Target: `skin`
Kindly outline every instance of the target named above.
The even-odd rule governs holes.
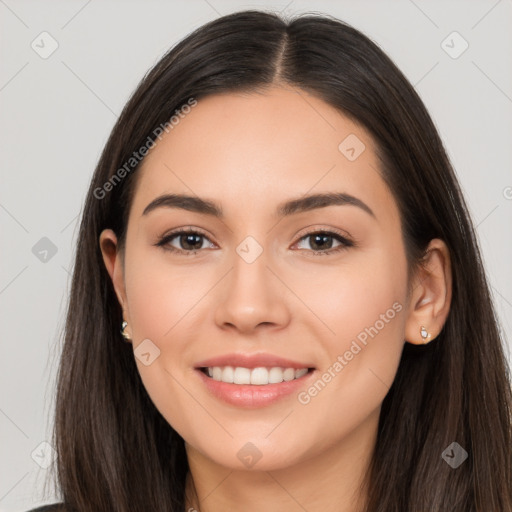
[[[447,318],[451,296],[451,275],[448,249],[441,240],[432,240],[424,266],[414,277],[411,295],[407,294],[407,267],[397,204],[379,173],[374,143],[366,131],[323,101],[289,86],[276,85],[262,93],[231,93],[205,97],[149,152],[142,166],[129,216],[125,252],[117,250],[117,236],[109,228],[101,233],[100,246],[135,348],[147,338],[160,349],[160,355],[148,367],[135,358],[143,382],[155,406],[185,441],[190,469],[187,485],[188,506],[203,511],[238,510],[352,512],[360,510],[366,494],[358,489],[374,449],[381,404],[395,376],[405,341],[421,345],[420,326],[425,326],[434,340]],[[300,404],[295,393],[265,408],[243,410],[212,397],[195,373],[194,365],[203,359],[231,352],[266,352],[304,362],[312,362],[319,376],[350,348],[357,335],[373,324],[397,302],[401,308],[347,364],[308,404]],[[332,191],[350,193],[372,208],[375,218],[354,205],[335,205],[278,219],[273,214],[278,203],[307,194]],[[220,204],[226,217],[222,220],[194,212],[162,207],[142,216],[143,209],[162,193],[184,193],[210,199]],[[154,245],[174,228],[197,227],[207,234],[196,245],[202,247],[196,255],[177,255]],[[313,255],[314,238],[306,236],[308,229],[313,232],[338,230],[358,244],[330,254],[341,242],[329,238],[323,254]],[[355,161],[349,161],[337,146],[350,134],[355,134],[367,147]],[[264,249],[260,256],[249,265],[235,249],[249,235]],[[263,455],[252,468],[245,467],[236,454],[250,440]],[[177,236],[168,245],[190,251]],[[194,485],[199,502],[191,494]]]

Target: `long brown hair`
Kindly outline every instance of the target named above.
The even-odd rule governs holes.
[[[451,310],[439,336],[426,346],[418,347],[405,343],[397,375],[382,404],[376,448],[368,471],[368,512],[484,512],[512,511],[512,404],[510,375],[474,229],[457,180],[442,143],[429,114],[413,87],[380,48],[361,32],[330,16],[302,15],[287,21],[274,14],[258,11],[243,11],[216,19],[199,28],[171,49],[140,82],[111,132],[91,182],[81,220],[57,384],[54,443],[57,453],[58,487],[69,510],[103,512],[183,511],[185,480],[188,469],[184,441],[153,406],[137,370],[131,345],[120,341],[121,310],[103,262],[98,240],[102,229],[113,228],[123,248],[129,211],[135,187],[138,164],[128,170],[120,181],[113,178],[138,149],[155,138],[156,128],[165,124],[193,96],[199,103],[204,96],[231,91],[263,91],[272,84],[284,83],[317,96],[368,130],[374,138],[380,161],[380,172],[398,204],[410,276],[417,267],[431,238],[444,239],[450,252],[453,276]],[[441,454],[454,441],[468,451],[468,459],[455,469],[444,461]]]

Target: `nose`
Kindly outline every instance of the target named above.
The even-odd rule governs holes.
[[[268,261],[265,251],[254,261],[249,263],[235,253],[233,260],[233,267],[220,284],[220,292],[217,297],[218,301],[215,313],[215,322],[220,328],[234,330],[247,335],[261,329],[277,330],[286,327],[290,320],[290,312],[286,300],[288,290],[281,280],[276,277],[276,271],[268,267]]]

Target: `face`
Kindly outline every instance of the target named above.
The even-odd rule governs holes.
[[[147,392],[162,415],[193,449],[212,462],[230,468],[251,468],[250,457],[260,457],[254,468],[265,471],[295,465],[342,444],[372,419],[374,426],[382,402],[396,374],[404,341],[407,280],[406,260],[397,204],[379,173],[374,144],[368,133],[326,103],[301,91],[275,87],[264,93],[214,95],[201,100],[151,149],[141,168],[129,217],[123,267],[117,254],[114,281],[132,340],[136,363]],[[208,359],[226,356],[217,366],[240,366],[242,370],[214,370],[214,376],[236,374],[238,379],[285,378],[284,382],[265,385],[221,383],[198,370]],[[169,194],[190,196],[214,203],[219,211],[197,211],[197,202],[153,201]],[[316,194],[340,194],[338,201],[305,200]],[[282,374],[278,370],[252,372],[243,367],[293,367]],[[288,381],[299,368],[313,368],[299,378]],[[263,355],[270,358],[247,361],[233,357]]]

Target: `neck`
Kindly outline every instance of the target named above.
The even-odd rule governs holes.
[[[380,409],[378,409],[353,431],[328,449],[305,458],[295,465],[270,471],[242,470],[221,466],[186,444],[190,470],[186,483],[186,512],[219,512],[227,510],[278,512],[297,510],[322,510],[322,512],[361,512],[366,501],[365,475],[371,460],[375,445]]]

